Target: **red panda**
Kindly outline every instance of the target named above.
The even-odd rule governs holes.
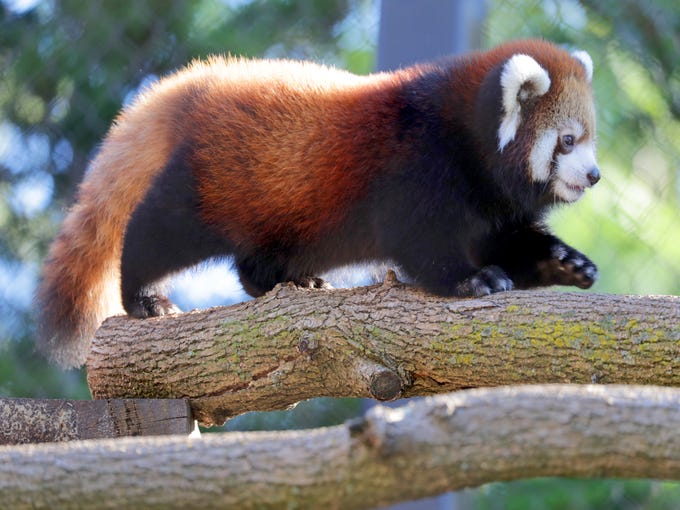
[[[365,77],[310,63],[213,57],[194,63],[150,87],[118,116],[79,188],[77,198],[48,254],[38,292],[38,347],[63,367],[84,364],[92,336],[104,317],[123,310],[135,317],[157,316],[177,311],[165,295],[163,282],[170,274],[209,258],[232,256],[245,291],[257,297],[284,280],[311,287],[323,285],[316,275],[335,266],[361,261],[388,259],[397,263],[416,284],[439,295],[478,296],[500,291],[558,284],[589,288],[598,276],[595,264],[549,232],[542,219],[554,203],[576,201],[600,178],[595,156],[595,113],[591,89],[592,61],[585,52],[570,53],[541,39],[511,42],[491,50]]]

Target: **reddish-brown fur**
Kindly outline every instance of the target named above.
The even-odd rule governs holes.
[[[237,244],[245,247],[264,246],[272,239],[309,241],[341,222],[348,207],[360,197],[380,166],[385,151],[361,151],[361,147],[380,145],[380,140],[392,137],[387,131],[396,129],[395,109],[390,104],[389,87],[393,77],[383,76],[377,79],[355,78],[350,86],[339,87],[329,96],[327,88],[336,86],[331,82],[324,84],[310,80],[292,89],[289,83],[255,82],[242,91],[221,86],[210,93],[210,101],[197,102],[189,115],[189,124],[201,127],[200,132],[188,136],[195,153],[193,165],[200,170],[199,194],[204,202],[203,216],[208,223],[215,225]],[[317,67],[303,66],[304,71],[319,72]],[[252,130],[253,123],[263,126],[260,130]],[[230,123],[220,123],[222,118],[228,118]],[[248,132],[248,137],[241,136],[242,130]]]

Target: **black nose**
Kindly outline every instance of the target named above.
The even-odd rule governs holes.
[[[587,174],[587,178],[591,186],[596,184],[600,179],[600,173],[598,167],[594,167],[589,170]]]

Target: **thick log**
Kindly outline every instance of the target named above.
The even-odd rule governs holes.
[[[145,435],[190,434],[193,422],[187,401],[166,399],[160,400],[133,399],[125,400],[98,400],[92,401],[76,400],[5,398],[0,398],[0,444],[14,444],[48,442]]]
[[[540,476],[596,477],[644,477],[680,481],[680,389],[653,387],[561,386],[561,385],[470,390],[421,400],[398,409],[376,407],[363,418],[342,426],[302,431],[205,434],[199,439],[174,436],[0,447],[0,502],[13,510],[50,508],[71,509],[241,509],[368,509],[490,482]]]
[[[281,409],[301,400],[319,396],[374,396],[388,399],[445,392],[463,388],[530,383],[612,383],[680,385],[680,298],[668,296],[647,297],[555,292],[506,292],[479,299],[446,299],[388,280],[385,284],[351,289],[305,290],[283,284],[259,299],[232,306],[144,320],[117,317],[108,319],[98,331],[88,361],[88,383],[96,398],[188,398],[195,416],[204,424],[221,423],[227,418],[246,411]]]

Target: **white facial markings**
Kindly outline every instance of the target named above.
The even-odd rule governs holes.
[[[570,131],[568,134],[572,134],[577,140],[581,138],[584,134],[585,132],[585,128],[580,122],[576,121],[571,122]]]
[[[514,139],[519,126],[520,120],[519,111],[505,116],[501,124],[498,132],[499,144],[499,152],[502,152],[507,144]]]
[[[541,96],[549,90],[551,81],[547,71],[532,57],[522,54],[517,54],[510,58],[504,65],[501,75],[502,103],[504,114],[498,132],[499,144],[498,148],[501,153],[506,145],[515,138],[521,119],[521,102],[533,97]]]
[[[587,52],[582,50],[572,52],[573,57],[580,61],[584,68],[586,72],[586,76],[588,83],[592,82],[593,70],[593,64],[592,60],[590,56]]]
[[[572,202],[579,199],[591,184],[588,178],[588,174],[593,168],[597,166],[595,146],[593,142],[589,140],[578,144],[574,148],[574,150],[567,154],[559,154],[556,159],[557,163],[554,184],[554,191],[557,196],[568,202]]]
[[[549,180],[550,174],[551,164],[558,140],[558,133],[556,129],[548,129],[539,135],[531,151],[529,159],[532,180],[535,182],[545,182]]]
[[[562,131],[555,128],[546,129],[538,132],[537,137],[529,156],[529,164],[532,182],[552,182],[553,193],[559,198],[567,202],[572,202],[581,198],[587,188],[593,185],[588,175],[597,166],[595,144],[590,138],[582,139],[586,133],[585,127],[579,122],[571,120]],[[565,146],[563,141],[565,136],[569,136],[573,145]]]

